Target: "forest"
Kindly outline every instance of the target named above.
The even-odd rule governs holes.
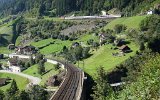
[[[73,12],[75,12],[75,14],[82,15],[91,15],[100,14],[102,10],[108,11],[114,8],[118,9],[124,17],[125,16],[130,16],[140,14],[146,11],[151,9],[149,8],[154,8],[154,3],[159,1],[157,0],[26,0],[1,0],[0,3],[0,12],[1,12],[0,14],[1,16],[5,16],[11,14],[20,14],[26,12],[24,13],[29,13],[29,16],[33,17],[34,16],[44,16],[42,15],[49,16],[60,16]]]

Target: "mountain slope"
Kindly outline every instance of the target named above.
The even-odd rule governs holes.
[[[103,10],[107,11],[112,9],[115,8],[119,9],[122,13],[123,15],[128,16],[136,15],[142,13],[140,12],[145,12],[151,8],[154,8],[155,4],[156,4],[160,3],[160,1],[158,0],[1,0],[0,3],[0,9],[1,15],[17,14],[20,13],[24,12],[28,12],[32,15],[37,16],[41,15],[40,16],[44,15],[49,16],[59,16],[75,11],[81,11],[77,14],[90,15],[98,14]]]

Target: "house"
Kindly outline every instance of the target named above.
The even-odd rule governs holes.
[[[8,63],[9,66],[18,66],[18,57],[12,57],[14,58],[9,58]]]
[[[133,51],[126,45],[124,45],[120,47],[119,50],[124,53],[127,53]]]
[[[18,62],[19,58],[17,57],[12,57],[14,58],[9,58],[8,62],[9,70],[13,72],[21,72],[21,68],[19,67]]]
[[[10,66],[9,69],[11,72],[21,72],[21,68],[18,66]]]
[[[6,85],[6,83],[7,79],[5,78],[0,78],[0,86]]]
[[[124,39],[116,39],[115,38],[114,43],[116,46],[121,46],[125,43]]]
[[[107,34],[103,33],[100,33],[99,36],[99,40],[100,38],[99,44],[101,45],[105,42],[107,38]]]
[[[106,16],[107,15],[106,11],[101,11],[102,15],[102,16]]]
[[[20,46],[15,48],[15,53],[18,54],[23,54],[23,47]]]
[[[33,46],[25,46],[24,49],[24,54],[35,54],[36,52],[36,48]]]
[[[154,14],[154,10],[149,10],[147,13],[147,15],[151,15]]]
[[[16,47],[15,52],[17,54],[26,54],[24,55],[35,54],[37,52],[36,48],[33,46],[24,46],[26,47],[18,46],[20,47]]]

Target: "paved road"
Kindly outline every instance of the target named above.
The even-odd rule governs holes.
[[[13,72],[5,70],[0,70],[1,74],[3,72],[7,73],[16,74],[23,77],[27,78],[31,81],[29,82],[32,83],[35,85],[40,83],[41,81],[41,79],[37,77],[35,77],[25,74],[17,72]],[[9,56],[11,58],[15,56],[18,56],[20,58],[24,58],[28,59],[30,57],[26,55],[9,54],[4,54],[5,56]],[[54,64],[55,64],[59,63],[56,61],[47,59],[47,62]],[[63,68],[64,68],[64,65],[60,66]]]
[[[33,83],[35,85],[39,84],[41,81],[41,79],[40,78],[31,76],[26,74],[15,72],[13,72],[5,70],[0,70],[0,73],[6,73],[15,74],[26,78],[30,80],[30,83]]]

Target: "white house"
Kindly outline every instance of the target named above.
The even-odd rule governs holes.
[[[9,66],[9,70],[13,72],[21,72],[21,68],[18,66]]]
[[[9,70],[13,72],[21,72],[21,69],[18,65],[18,57],[12,57],[14,58],[9,58],[8,62]]]
[[[153,10],[149,10],[147,13],[147,15],[151,15],[155,13],[154,12]]]
[[[102,15],[102,16],[106,16],[107,15],[106,11],[101,11]]]

